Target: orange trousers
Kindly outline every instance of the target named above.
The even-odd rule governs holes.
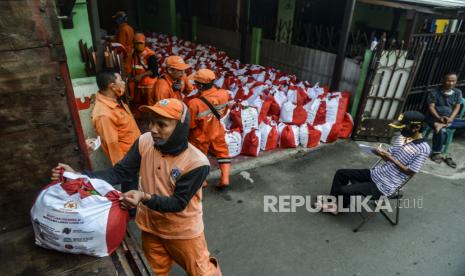
[[[142,246],[145,256],[149,262],[155,275],[160,276],[168,276],[174,261],[184,269],[189,276],[221,276],[222,274],[218,263],[215,258],[210,257],[205,238],[204,233],[197,237],[192,239],[164,239],[152,234],[146,232],[142,232]]]

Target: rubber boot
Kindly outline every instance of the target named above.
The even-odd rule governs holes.
[[[222,274],[219,263],[218,262],[215,257],[210,257],[210,263],[212,263],[213,264],[215,268],[214,269],[214,274],[211,275],[218,276],[222,276]]]
[[[221,187],[224,187],[229,186],[229,179],[231,164],[229,163],[220,163],[219,166],[221,172],[221,176],[219,185],[217,186]]]

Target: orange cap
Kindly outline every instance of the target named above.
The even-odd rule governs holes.
[[[123,11],[118,11],[111,17],[114,19],[115,19],[122,16],[126,16],[126,13]]]
[[[170,57],[166,58],[165,63],[168,68],[173,68],[177,70],[185,70],[191,67],[190,65],[185,63],[183,59],[179,56],[168,56]]]
[[[139,42],[145,43],[145,35],[141,33],[135,33],[133,39],[134,43],[139,43],[137,42],[141,43]]]
[[[174,98],[168,98],[170,99],[165,99],[158,101],[155,105],[151,106],[145,105],[139,107],[139,110],[143,112],[148,112],[152,111],[161,116],[166,118],[178,120],[183,122],[186,115],[185,114],[186,110],[183,103],[179,100]]]
[[[210,83],[216,79],[215,73],[212,71],[208,69],[201,69],[189,76],[189,79],[193,80],[200,83],[204,83],[205,84]]]

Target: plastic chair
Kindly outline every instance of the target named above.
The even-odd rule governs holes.
[[[393,219],[388,213],[381,209],[379,211],[388,222],[393,226],[397,225],[399,221],[399,216],[401,207],[400,206],[400,200],[403,196],[402,188],[409,182],[412,177],[413,176],[409,176],[396,190],[393,194],[387,197],[390,200],[395,200],[395,205],[394,212],[395,214]],[[359,214],[362,218],[362,220],[353,230],[353,232],[358,232],[362,226],[363,226],[372,218],[378,213],[373,211],[366,216],[365,217],[361,211]],[[376,201],[379,200],[379,197],[377,198],[372,197],[369,204],[373,205],[370,207],[375,208],[376,206]],[[381,163],[384,159],[379,158],[372,167],[374,167]]]
[[[443,154],[447,154],[449,149],[449,147],[453,140],[453,137],[455,133],[456,129],[454,129],[446,128],[447,139],[443,148],[442,152]],[[463,119],[465,119],[464,117],[465,113],[465,98],[464,98],[461,103],[462,107],[461,110],[456,118]],[[423,133],[423,136],[426,140],[432,131],[432,128],[429,126],[427,124]]]

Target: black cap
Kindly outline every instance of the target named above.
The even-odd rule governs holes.
[[[424,119],[425,118],[423,114],[417,111],[407,111],[399,115],[398,120],[388,125],[392,127],[399,129],[403,128],[408,125],[420,125],[423,123]]]

